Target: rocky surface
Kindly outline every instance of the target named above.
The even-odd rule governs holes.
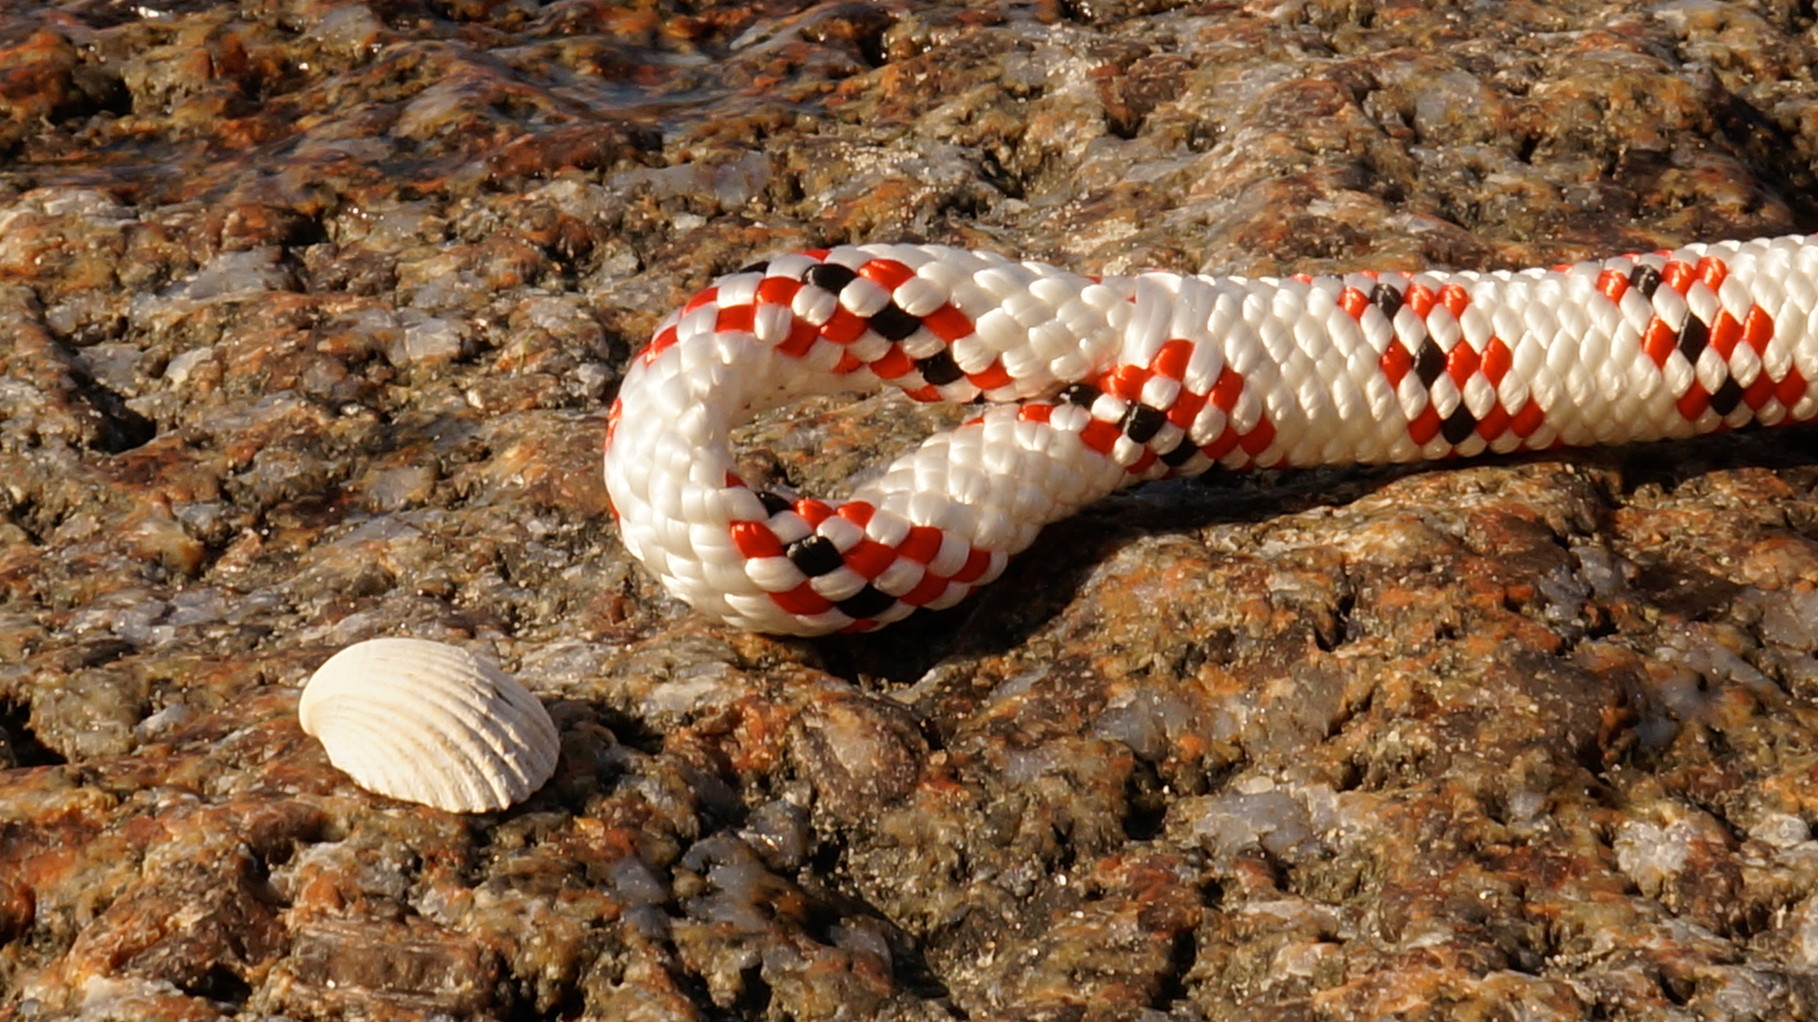
[[[277,0],[233,4],[60,2],[0,9],[0,759],[0,1019],[543,1019],[1744,1020],[1818,1016],[1818,432],[1811,429],[1418,469],[1336,469],[1150,487],[1055,527],[979,600],[862,640],[784,641],[723,631],[665,597],[616,545],[596,469],[605,400],[656,319],[712,277],[774,250],[853,240],[925,240],[1002,249],[1106,273],[1149,266],[1240,273],[1536,263],[1818,226],[1818,30],[1808,4],[1075,0],[776,4]],[[296,726],[294,685],[337,647],[387,633],[456,641],[499,657],[551,705],[565,743],[555,781],[513,811],[462,818],[361,793]],[[951,415],[875,397],[805,405],[745,433],[754,467],[823,494]]]

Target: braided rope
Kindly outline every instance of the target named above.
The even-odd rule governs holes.
[[[1755,423],[1767,426],[1818,419],[1818,241],[1795,237],[1708,245],[1523,272],[1379,273],[1248,279],[1154,273],[1099,279],[979,252],[917,245],[844,246],[781,257],[719,279],[666,321],[628,371],[608,419],[606,485],[626,546],[674,593],[703,612],[752,630],[803,635],[875,629],[923,607],[947,608],[996,577],[1044,526],[1125,485],[1226,467],[1402,462],[1499,452],[1683,437]],[[922,401],[995,402],[962,426],[932,437],[839,503],[754,491],[738,477],[728,431],[749,416],[803,396],[887,385]]]

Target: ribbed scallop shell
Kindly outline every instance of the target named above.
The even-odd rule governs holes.
[[[528,690],[496,667],[464,649],[432,641],[407,638],[379,638],[358,643],[336,653],[316,671],[304,688],[298,710],[303,729],[321,741],[332,763],[368,791],[457,812],[500,810],[528,796],[552,776],[559,752],[559,736],[546,710]]]

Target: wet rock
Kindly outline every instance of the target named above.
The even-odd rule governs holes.
[[[912,719],[898,707],[884,700],[845,697],[845,693],[832,693],[815,700],[797,720],[798,733],[792,751],[799,762],[798,770],[809,782],[819,807],[834,820],[845,822],[876,808],[890,806],[912,790],[920,775],[927,748]]]
[[[498,971],[496,959],[475,940],[419,920],[404,921],[324,920],[298,928],[284,962],[264,992],[263,1003],[281,1013],[388,1014],[421,1017],[439,1014],[467,1017],[488,1017],[494,1004],[493,989]]]
[[[666,596],[618,547],[598,476],[603,406],[658,319],[714,276],[778,249],[901,238],[994,248],[1099,272],[1168,268],[1256,274],[1434,266],[1496,268],[1811,228],[1818,142],[1809,19],[1796,10],[1722,2],[1475,5],[1172,2],[386,5],[328,0],[280,7],[47,5],[0,13],[0,992],[0,1016],[27,1018],[421,1018],[1760,1019],[1818,1012],[1817,546],[1811,430],[1420,468],[1319,470],[1150,486],[1061,523],[970,604],[868,637],[807,643],[725,633]],[[548,701],[564,744],[555,779],[513,811],[461,819],[360,793],[294,724],[294,685],[343,644],[397,633],[478,646]],[[835,496],[868,468],[966,411],[829,396],[760,418],[738,434],[748,477]]]

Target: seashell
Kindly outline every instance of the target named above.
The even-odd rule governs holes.
[[[408,638],[378,638],[354,644],[328,658],[306,683],[297,709],[303,729],[321,741],[331,762],[366,790],[455,812],[480,812],[502,809],[528,796],[552,776],[559,753],[559,736],[545,708],[527,689],[493,665],[464,649],[437,642]]]

